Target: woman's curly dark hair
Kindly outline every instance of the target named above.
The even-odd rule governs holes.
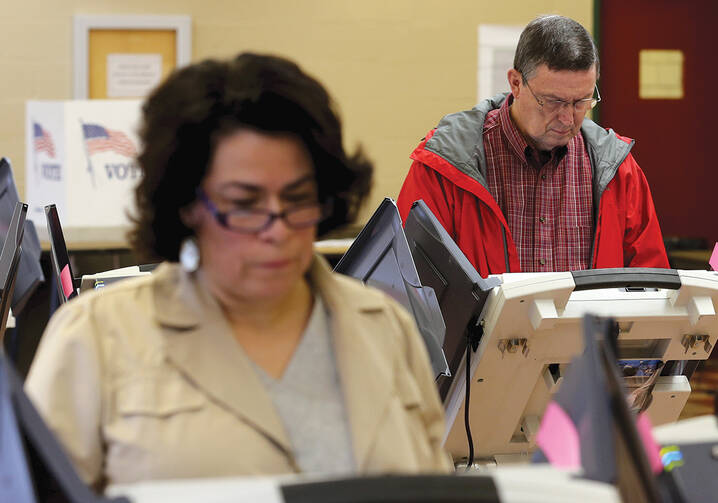
[[[359,149],[348,156],[342,144],[342,126],[329,94],[318,81],[305,73],[294,63],[282,57],[244,53],[229,61],[207,60],[179,69],[153,92],[143,106],[143,121],[140,132],[143,147],[138,159],[143,175],[135,191],[137,213],[131,217],[135,225],[129,236],[132,246],[142,259],[177,261],[181,241],[194,233],[180,220],[180,210],[195,201],[196,190],[206,174],[219,140],[240,129],[247,128],[271,134],[287,134],[299,137],[313,160],[320,202],[331,200],[332,211],[319,225],[318,234],[322,235],[354,220],[371,187],[372,166]]]

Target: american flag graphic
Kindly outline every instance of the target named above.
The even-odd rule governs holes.
[[[128,136],[122,132],[111,130],[97,124],[83,124],[82,127],[88,155],[106,151],[112,151],[126,157],[134,157],[137,152],[135,146]]]
[[[55,156],[55,148],[50,133],[43,129],[41,125],[35,122],[34,121],[33,126],[34,148],[35,152],[45,152],[49,157],[54,158]]]

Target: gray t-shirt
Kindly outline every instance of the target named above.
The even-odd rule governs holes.
[[[330,317],[319,296],[315,296],[313,309],[308,324],[296,349],[283,375],[278,379],[273,378],[257,365],[253,365],[270,395],[287,432],[294,451],[297,463],[304,472],[332,474],[353,473],[355,468],[350,431],[330,331]]]

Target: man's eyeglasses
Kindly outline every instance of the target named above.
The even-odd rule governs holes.
[[[539,106],[545,113],[552,114],[558,112],[564,106],[572,106],[576,112],[584,114],[595,107],[601,100],[601,97],[597,85],[595,87],[595,91],[596,95],[592,97],[573,101],[566,101],[558,99],[549,99],[541,96],[537,96],[524,78],[524,82],[539,105]]]
[[[282,219],[291,228],[297,230],[304,229],[318,224],[328,213],[328,205],[321,205],[318,201],[305,203],[289,207],[278,213],[262,208],[234,209],[227,212],[220,212],[202,189],[197,189],[197,197],[211,213],[220,225],[230,230],[242,233],[259,233],[269,228],[275,220]]]

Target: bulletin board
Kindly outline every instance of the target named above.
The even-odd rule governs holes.
[[[191,25],[189,16],[94,16],[76,15],[75,19],[74,40],[74,98],[82,99],[142,98],[175,68],[191,62]]]

